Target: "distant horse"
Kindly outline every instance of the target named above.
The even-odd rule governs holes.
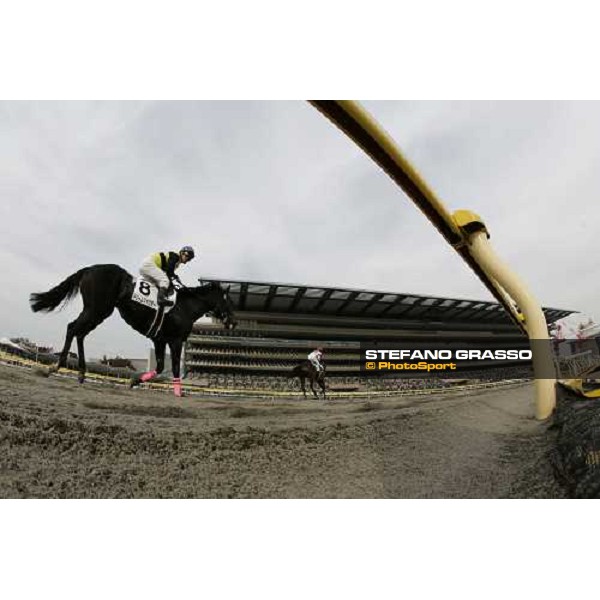
[[[326,400],[325,372],[324,370],[318,371],[312,363],[307,360],[293,368],[290,376],[299,378],[304,397],[306,400],[306,393],[305,380],[308,378],[311,390],[316,398],[319,398],[314,386],[315,381],[319,386],[323,394],[323,399]]]
[[[212,314],[228,328],[235,326],[231,306],[227,292],[217,283],[210,283],[196,287],[182,287],[178,290],[175,305],[164,317],[162,324],[157,333],[153,324],[157,315],[156,310],[132,300],[134,278],[119,265],[107,264],[90,266],[81,269],[47,292],[30,294],[30,303],[33,311],[51,312],[62,303],[66,304],[80,292],[83,300],[83,309],[77,319],[68,324],[65,342],[57,365],[49,369],[52,374],[67,365],[67,358],[73,339],[77,339],[78,354],[79,382],[84,383],[86,368],[84,349],[84,338],[117,309],[125,321],[138,332],[150,338],[154,343],[157,364],[156,369],[137,376],[132,380],[132,385],[151,380],[163,371],[166,345],[170,347],[175,396],[181,396],[180,363],[183,344],[191,332],[194,322],[206,314]]]

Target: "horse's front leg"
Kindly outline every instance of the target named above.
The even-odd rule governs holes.
[[[326,389],[325,382],[323,378],[320,378],[318,382],[323,394],[323,400],[326,400]]]
[[[183,344],[183,340],[178,340],[169,343],[171,353],[174,395],[177,397],[182,397],[183,393],[180,375],[180,364]]]
[[[135,376],[130,379],[130,388],[145,382],[151,381],[164,370],[166,342],[159,340],[155,340],[154,343],[155,348],[156,368]]]

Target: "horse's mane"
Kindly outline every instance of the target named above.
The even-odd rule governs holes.
[[[178,290],[178,295],[186,295],[190,294],[197,295],[203,295],[220,288],[220,284],[213,282],[209,282],[203,284],[199,286],[191,287],[184,287]]]

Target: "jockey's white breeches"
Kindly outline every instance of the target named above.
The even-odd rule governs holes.
[[[149,255],[143,262],[138,272],[144,277],[157,285],[157,287],[166,289],[170,286],[170,281],[165,272],[158,268],[154,262],[153,257]]]
[[[316,359],[309,358],[309,360],[317,370],[318,371],[323,370],[323,368],[320,362]]]

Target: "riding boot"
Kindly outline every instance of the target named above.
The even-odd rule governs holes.
[[[159,288],[158,291],[157,298],[157,302],[159,306],[173,306],[174,302],[167,297],[167,290],[164,288]]]

